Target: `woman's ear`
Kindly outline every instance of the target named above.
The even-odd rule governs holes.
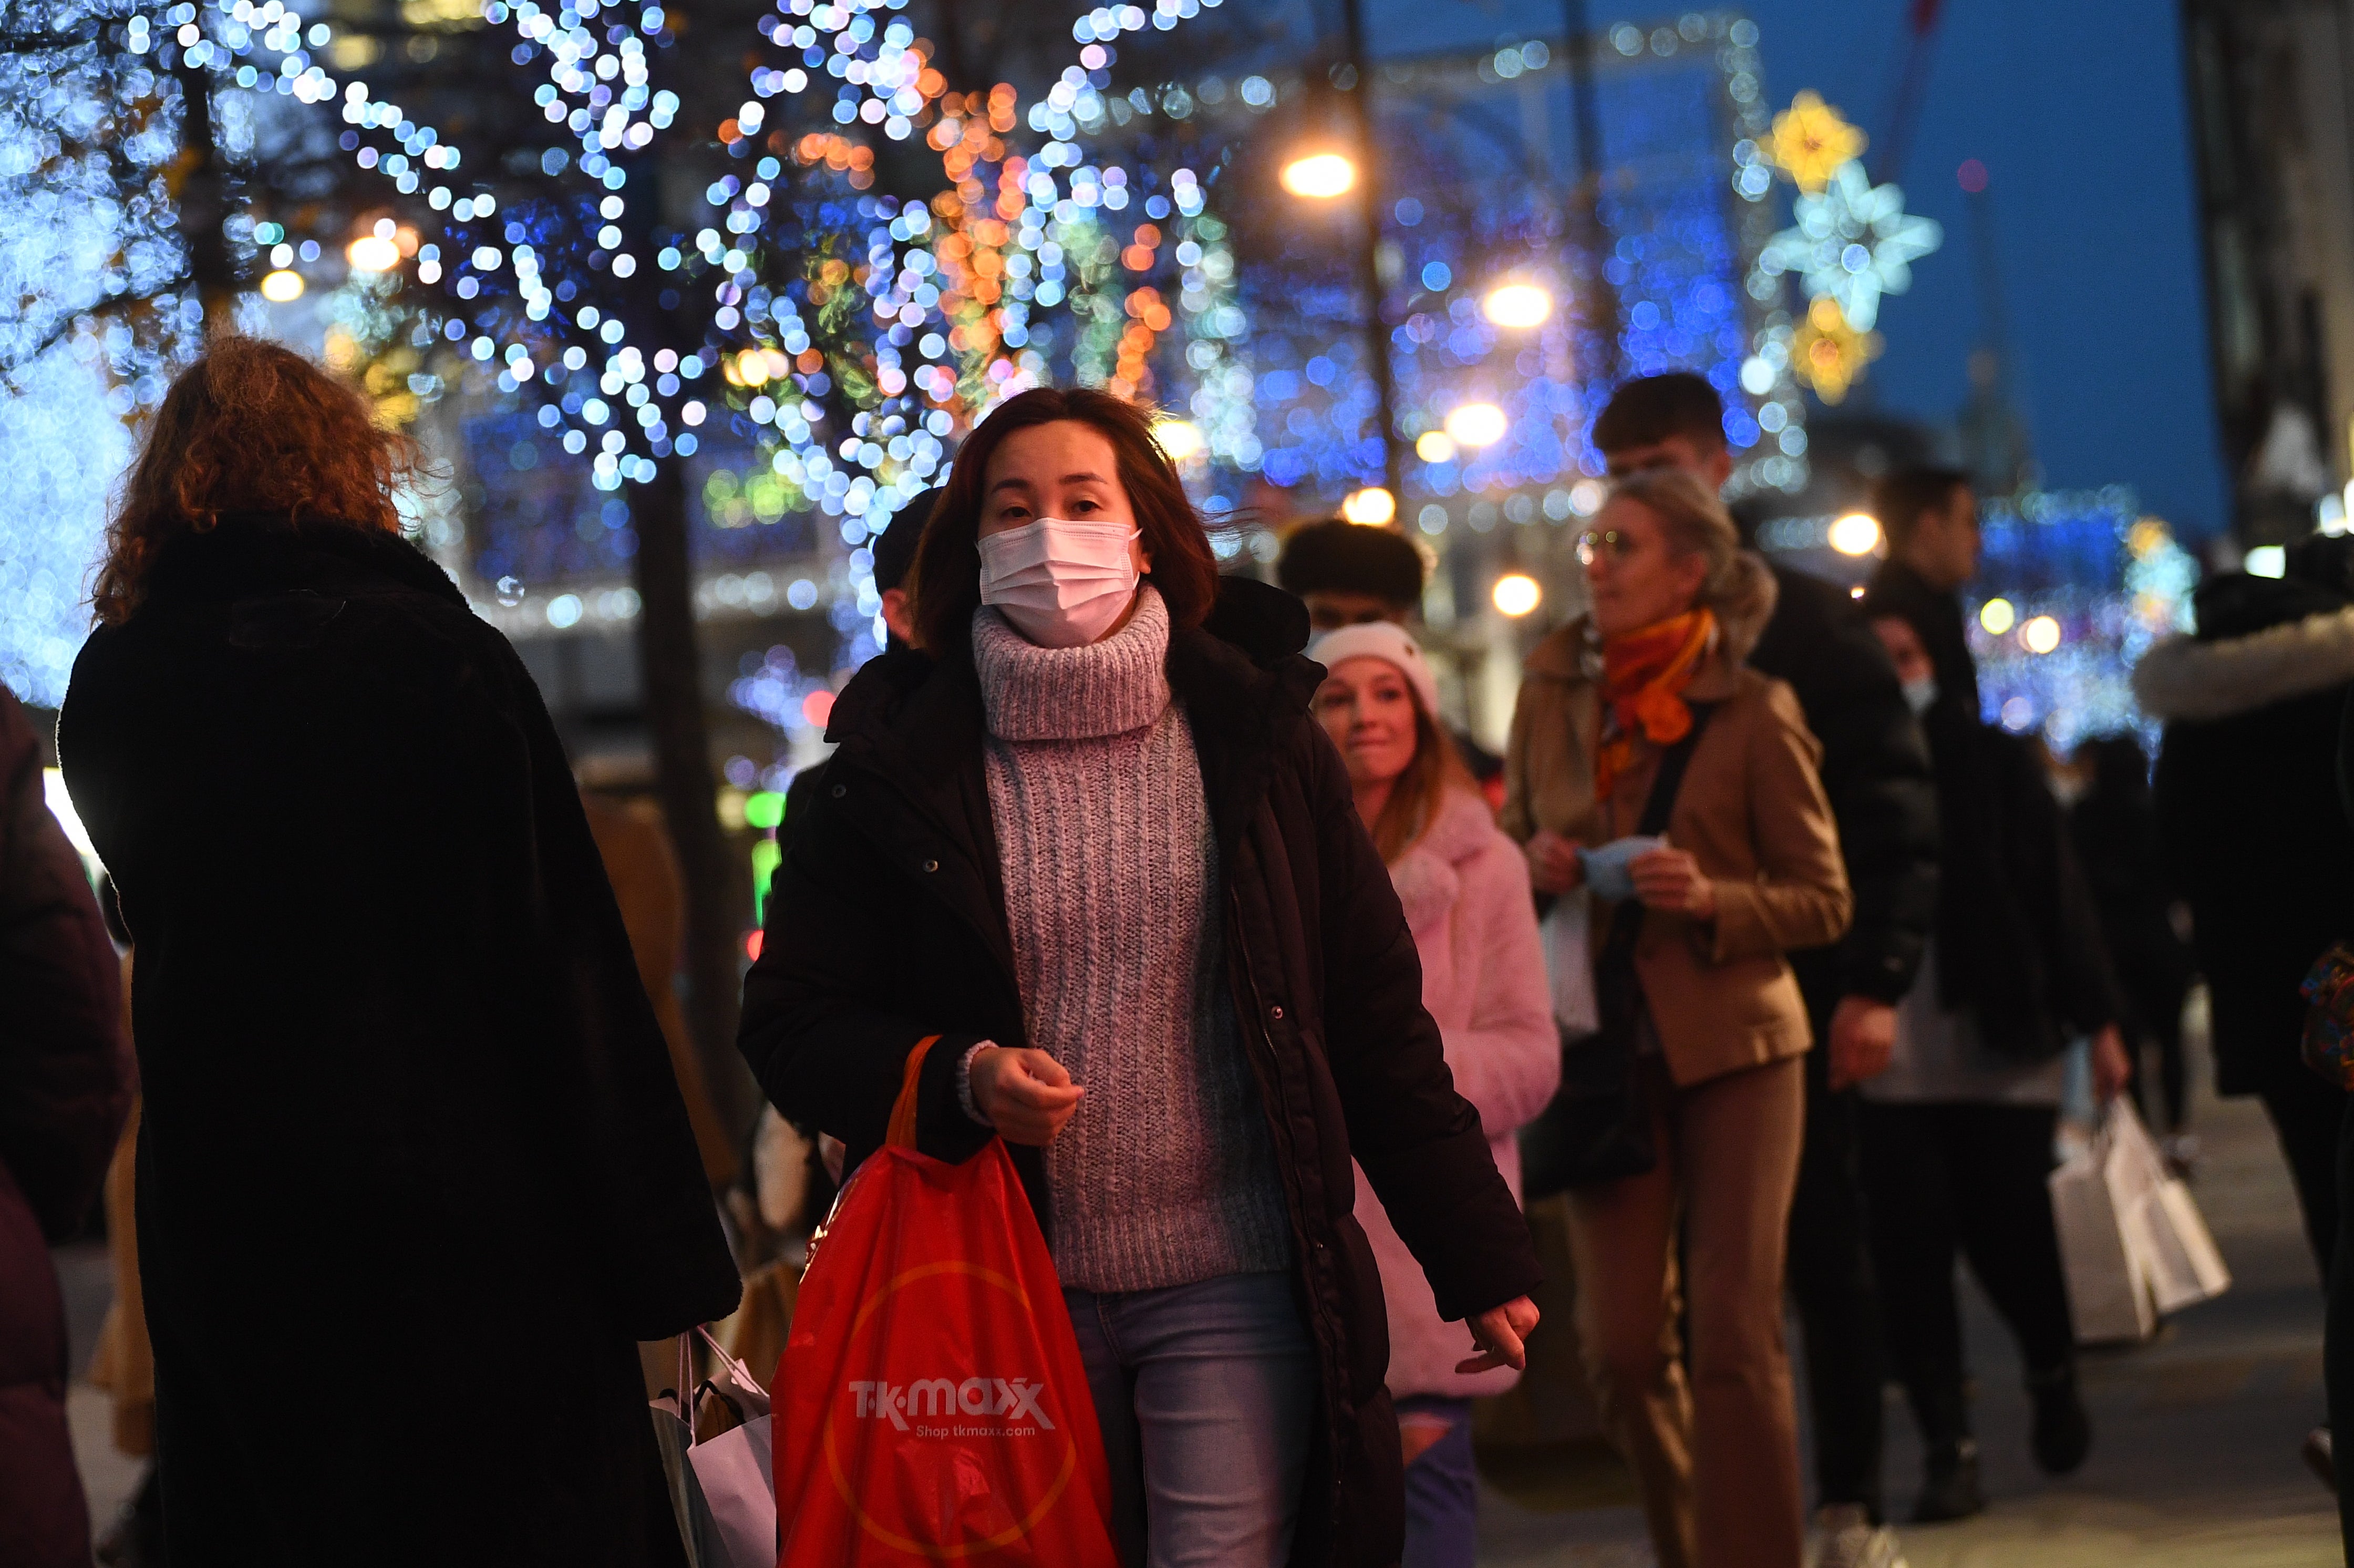
[[[1130,550],[1138,569],[1140,577],[1149,576],[1152,569],[1150,553],[1144,547],[1140,530],[1138,538],[1130,542]]]

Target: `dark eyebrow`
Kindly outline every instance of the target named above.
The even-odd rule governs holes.
[[[1085,482],[1099,483],[1107,482],[1102,476],[1088,471],[1081,471],[1063,475],[1063,483],[1076,483]]]
[[[1008,476],[998,481],[990,486],[990,493],[1011,488],[1027,490],[1031,488],[1028,481],[1017,476]]]

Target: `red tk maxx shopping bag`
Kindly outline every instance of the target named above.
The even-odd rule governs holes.
[[[1052,1260],[1002,1141],[956,1166],[914,1150],[915,1087],[928,1039],[911,1056],[885,1144],[858,1168],[812,1249],[776,1383],[776,1475],[784,1568],[864,1568],[955,1562],[981,1568],[1119,1568],[1109,1532],[1110,1485],[1096,1414]]]

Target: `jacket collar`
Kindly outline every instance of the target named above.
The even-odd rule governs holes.
[[[206,532],[179,535],[161,546],[146,579],[144,603],[157,605],[240,598],[257,593],[299,589],[328,593],[408,588],[465,609],[465,597],[445,571],[403,536],[329,519],[294,523],[254,514],[228,514]]]
[[[1487,848],[1500,833],[1483,799],[1463,790],[1449,790],[1442,797],[1433,820],[1421,837],[1390,867],[1391,877],[1410,927],[1418,936],[1438,925],[1453,907],[1461,894],[1461,867]]]

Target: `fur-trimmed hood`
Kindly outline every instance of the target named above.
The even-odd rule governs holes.
[[[2138,705],[2151,716],[2164,722],[2221,720],[2354,681],[2354,607],[2304,617],[2234,637],[2205,641],[2188,636],[2172,637],[2152,647],[2133,671],[2132,685]]]

